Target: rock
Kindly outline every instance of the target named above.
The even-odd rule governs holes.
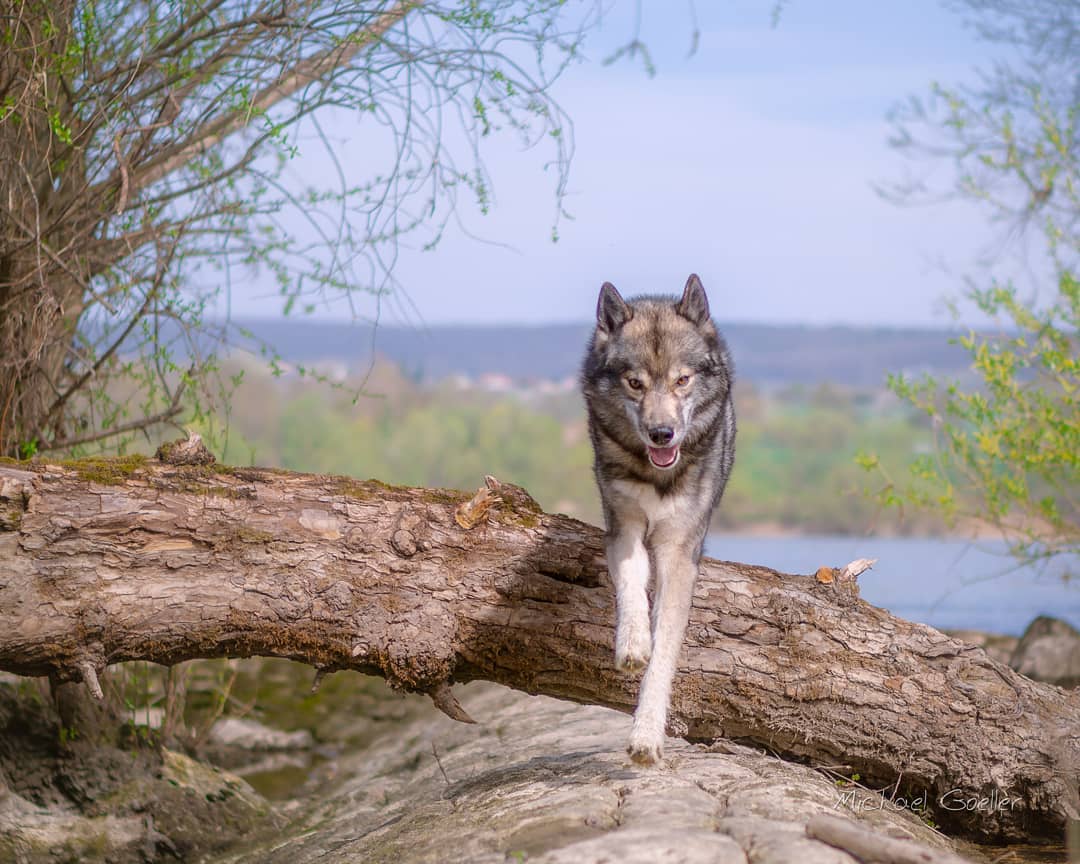
[[[134,815],[123,817],[107,816],[87,818],[76,813],[49,811],[0,786],[0,861],[16,864],[34,864],[61,861],[102,862],[142,860],[141,850],[144,846],[145,834],[144,818]]]
[[[270,728],[250,718],[229,716],[219,719],[208,734],[213,743],[222,746],[247,750],[270,751],[310,749],[314,743],[311,733],[305,729],[290,732],[286,732]]]
[[[857,788],[840,786],[822,773],[728,741],[712,748],[671,739],[661,768],[640,768],[624,752],[630,717],[610,710],[527,696],[484,683],[458,688],[463,705],[480,724],[467,727],[444,718],[416,718],[365,749],[336,759],[334,784],[277,835],[233,855],[231,864],[354,864],[358,862],[408,864],[465,861],[487,864],[524,861],[534,864],[650,864],[654,862],[711,862],[715,864],[855,864],[851,855],[806,836],[806,822],[815,814],[839,812],[877,831],[918,841],[929,850],[953,847],[910,811],[883,806],[880,797],[867,793],[877,806],[851,808]]]
[[[1018,672],[1036,680],[1068,688],[1080,686],[1080,633],[1065,621],[1048,616],[1039,616],[1030,623],[1009,659],[1009,665]]]
[[[63,729],[49,700],[41,697],[37,683],[25,679],[13,686],[0,682],[0,862],[8,864],[57,864],[76,861],[82,864],[146,864],[152,862],[207,860],[240,839],[271,833],[279,824],[272,807],[240,778],[167,749],[148,744],[146,735],[122,735],[131,725],[126,723],[105,741],[82,736],[78,729]],[[121,750],[114,741],[123,738],[132,746]]]
[[[242,779],[165,749],[160,776],[140,775],[97,801],[84,813],[40,807],[0,785],[0,861],[18,864],[52,864],[59,861],[77,861],[87,864],[136,864],[147,861],[196,860],[230,845],[236,838],[252,832],[270,816],[269,806]]]

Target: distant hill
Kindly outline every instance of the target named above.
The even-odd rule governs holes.
[[[436,326],[421,330],[386,326],[353,325],[292,320],[260,320],[240,322],[260,339],[273,346],[286,361],[303,363],[340,362],[354,369],[369,363],[373,352],[396,363],[409,377],[432,382],[453,375],[477,376],[497,372],[519,381],[542,379],[557,380],[576,375],[591,325]],[[922,373],[960,377],[968,371],[968,356],[963,349],[948,342],[952,334],[943,330],[773,325],[720,322],[735,360],[738,377],[761,386],[810,385],[826,382],[858,388],[880,388],[889,372]]]

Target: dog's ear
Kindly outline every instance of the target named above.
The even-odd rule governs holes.
[[[688,279],[682,296],[676,306],[676,311],[682,316],[694,323],[699,325],[709,320],[710,314],[708,300],[700,278],[695,274],[691,274]]]
[[[633,312],[614,286],[609,282],[605,282],[601,288],[597,305],[597,321],[599,328],[608,333],[612,333],[632,318]]]

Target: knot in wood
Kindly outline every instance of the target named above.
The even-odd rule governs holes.
[[[808,608],[799,604],[795,599],[782,593],[771,593],[766,604],[766,608],[769,614],[783,630],[787,630],[799,623],[812,614]]]
[[[192,433],[189,437],[171,442],[164,443],[156,450],[155,457],[162,462],[174,465],[206,465],[214,463],[216,459],[206,447],[198,433]]]
[[[418,548],[416,539],[410,530],[403,529],[399,529],[392,534],[391,545],[395,552],[401,557],[406,558],[410,558],[416,553]]]
[[[422,547],[417,535],[422,533],[421,529],[424,521],[420,515],[407,507],[399,512],[393,526],[390,541],[390,546],[399,557],[410,558]]]
[[[354,527],[348,531],[345,539],[345,543],[348,549],[356,551],[364,551],[369,545],[365,530],[360,527]]]
[[[344,581],[339,580],[319,595],[321,600],[329,607],[339,613],[351,609],[353,605],[353,590],[351,585]]]

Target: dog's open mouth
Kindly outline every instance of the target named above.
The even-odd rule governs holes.
[[[667,469],[672,468],[678,460],[680,455],[679,446],[674,446],[661,448],[649,446],[648,451],[650,461],[656,468]]]

